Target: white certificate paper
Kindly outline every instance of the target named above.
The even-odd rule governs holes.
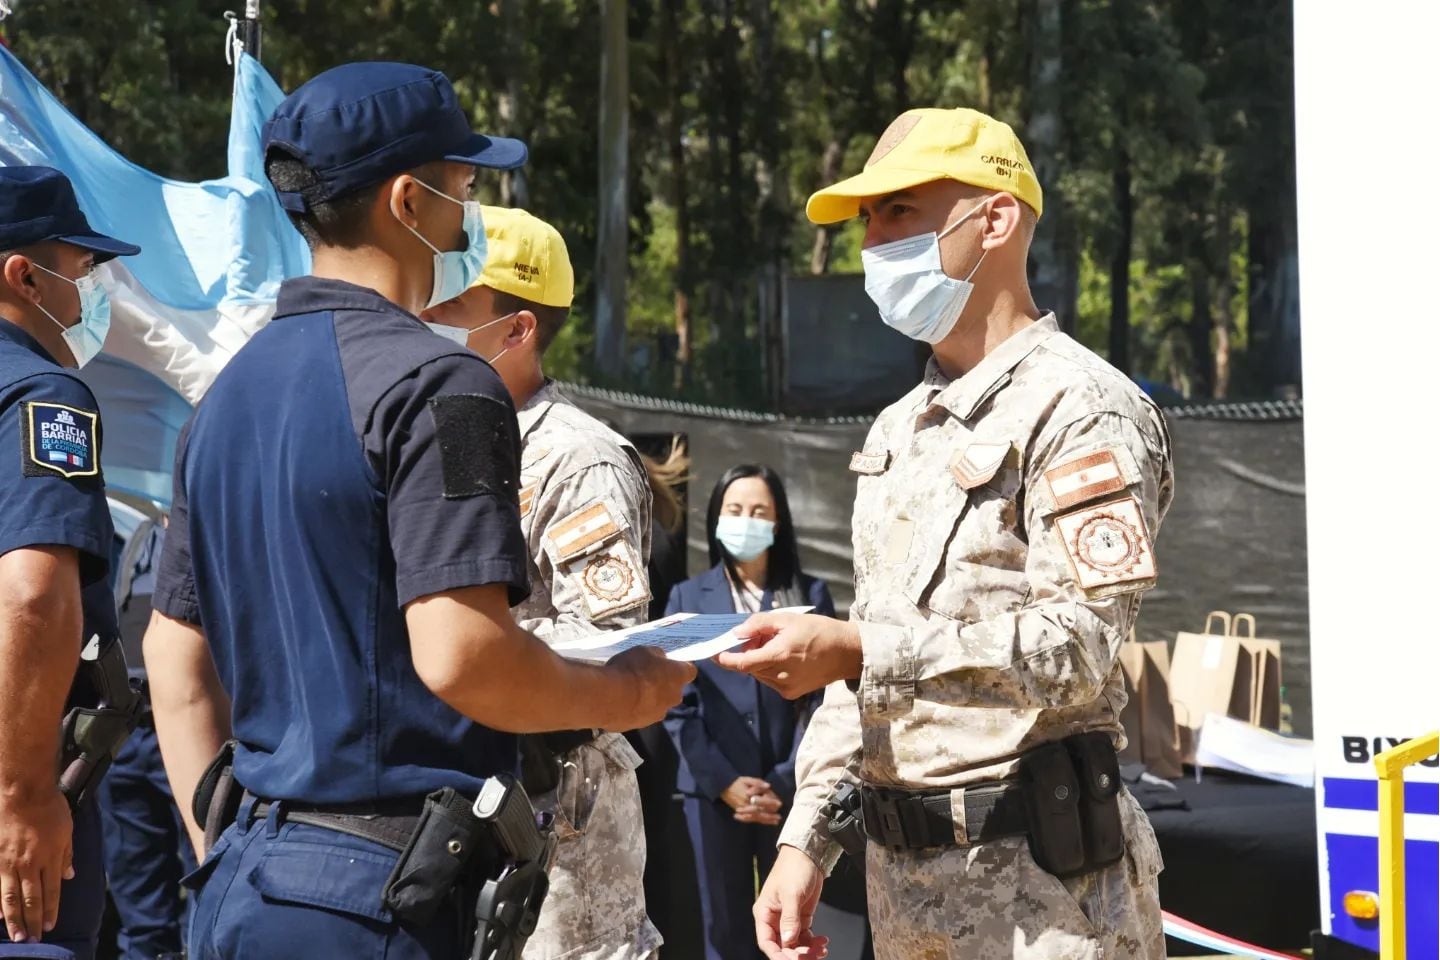
[[[751,614],[701,614],[681,613],[623,630],[602,632],[557,645],[555,651],[570,659],[603,662],[624,651],[635,647],[648,646],[659,648],[670,659],[680,661],[696,661],[709,658],[743,644],[746,638],[738,637],[733,630],[750,618]],[[767,613],[802,614],[814,610],[809,605],[772,610]]]

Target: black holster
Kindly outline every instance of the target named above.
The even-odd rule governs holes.
[[[472,867],[481,872],[498,861],[495,846],[483,824],[473,815],[470,802],[451,788],[446,788],[427,796],[418,822],[391,874],[383,893],[383,902],[401,921],[420,926],[431,924],[443,906],[453,904],[456,891],[466,886]]]
[[[868,838],[865,831],[862,808],[862,795],[857,785],[846,780],[836,784],[824,810],[827,816],[827,832],[863,870]]]
[[[1041,868],[1060,878],[1084,874],[1117,862],[1124,854],[1124,838],[1118,806],[1119,781],[1117,756],[1108,734],[1098,732],[1077,735],[1030,750],[1020,760],[1021,782],[1025,794],[1031,856]]]
[[[192,815],[204,834],[204,848],[199,852],[202,857],[211,849],[223,831],[236,819],[244,792],[234,775],[234,755],[237,742],[232,739],[225,742],[216,756],[204,770],[193,794],[191,804]]]
[[[130,682],[122,645],[117,637],[101,643],[93,660],[82,656],[77,673],[77,681],[91,689],[96,697],[96,707],[72,709],[63,720],[60,789],[74,811],[87,803],[120,749],[138,723],[144,707],[144,700],[137,686]]]
[[[526,942],[535,929],[548,891],[548,872],[554,860],[557,840],[553,830],[541,826],[522,785],[508,776],[500,775],[489,778],[473,806],[474,817],[488,828],[501,856],[499,873],[484,880],[475,905],[475,926],[470,960],[520,960]]]

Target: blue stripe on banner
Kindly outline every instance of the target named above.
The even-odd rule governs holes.
[[[1378,811],[1378,781],[1341,778],[1324,778],[1323,783],[1324,806],[1328,808],[1370,811]],[[1406,812],[1410,814],[1431,815],[1440,814],[1440,784],[1407,782],[1404,786]]]
[[[1326,833],[1325,841],[1328,854],[1330,902],[1328,906],[1333,936],[1372,951],[1378,951],[1378,924],[1373,921],[1356,921],[1343,910],[1343,897],[1347,891],[1378,891],[1378,839]],[[1407,840],[1405,844],[1406,868],[1407,952],[1410,957],[1440,957],[1440,845],[1433,841]]]

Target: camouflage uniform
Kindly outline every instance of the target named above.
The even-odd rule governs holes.
[[[552,644],[603,629],[616,629],[645,622],[650,596],[646,566],[651,537],[651,495],[637,451],[624,439],[575,406],[548,382],[518,413],[521,436],[521,519],[531,558],[532,596],[514,612],[520,625]],[[605,732],[592,743],[570,750],[561,758],[566,768],[558,791],[536,802],[555,810],[561,840],[540,922],[525,951],[526,960],[631,960],[653,955],[662,940],[646,914],[642,882],[645,854],[640,797],[634,772],[641,760],[622,735]]]
[[[820,808],[840,777],[919,790],[950,789],[957,821],[963,821],[964,785],[1013,776],[1020,753],[1079,731],[1105,731],[1124,745],[1119,716],[1126,699],[1116,652],[1134,622],[1142,591],[1154,583],[1153,535],[1169,505],[1173,488],[1168,433],[1161,414],[1128,379],[1059,331],[1050,315],[1012,335],[959,380],[948,381],[932,360],[923,383],[881,414],[850,468],[859,475],[853,526],[856,596],[851,615],[862,636],[864,669],[856,693],[842,683],[830,687],[799,751],[797,797],[781,837],[830,870],[839,851],[826,835]],[[1116,865],[1080,878],[1061,881],[1036,867],[1023,837],[968,846],[964,822],[955,822],[957,847],[896,851],[870,843],[867,864],[871,916],[878,958],[1164,958],[1156,881],[1162,862],[1148,821],[1128,793],[1120,794],[1128,855]]]

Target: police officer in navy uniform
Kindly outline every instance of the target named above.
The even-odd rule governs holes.
[[[0,167],[0,706],[0,907],[6,923],[0,934],[0,957],[92,958],[105,900],[98,811],[91,801],[73,813],[59,786],[62,716],[70,706],[83,706],[75,680],[82,649],[95,636],[109,641],[117,635],[108,571],[113,535],[101,471],[101,422],[94,394],[73,372],[99,353],[109,325],[108,301],[92,273],[96,265],[117,256],[137,254],[140,248],[93,231],[77,203],[72,185],[61,172],[47,167]]]
[[[518,431],[503,382],[479,356],[427,330],[414,314],[466,290],[483,265],[485,236],[478,203],[468,200],[477,167],[511,170],[527,159],[523,143],[473,133],[445,76],[410,64],[358,63],[334,68],[305,83],[280,105],[263,130],[267,176],[313,253],[313,275],[283,283],[274,319],[237,353],[207,393],[177,444],[175,496],[145,646],[157,732],[173,789],[185,809],[209,760],[233,736],[235,778],[245,791],[236,816],[186,882],[196,897],[187,948],[191,957],[453,957],[460,954],[474,903],[455,902],[426,923],[397,912],[384,892],[400,854],[368,836],[376,822],[410,823],[429,795],[448,787],[470,798],[495,774],[519,772],[515,733],[585,728],[628,729],[659,720],[695,670],[641,649],[598,667],[565,660],[515,625],[508,608],[529,594],[518,506]],[[200,847],[201,826],[187,824]]]

